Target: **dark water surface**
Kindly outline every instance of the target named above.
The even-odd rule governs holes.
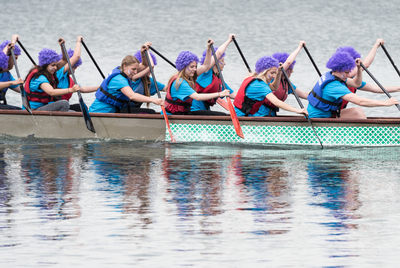
[[[399,245],[400,179],[400,148],[310,149],[267,147],[234,147],[226,145],[188,144],[162,144],[131,142],[105,142],[87,141],[63,142],[28,140],[10,140],[0,145],[0,260],[2,267],[70,266],[87,264],[105,266],[113,264],[118,266],[161,267],[193,266],[198,267],[299,266],[394,266],[397,262],[397,250]]]

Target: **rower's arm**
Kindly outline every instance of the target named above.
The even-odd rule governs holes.
[[[212,54],[210,45],[214,43],[213,40],[209,39],[207,43],[207,45],[206,56],[203,64],[198,67],[196,71],[197,75],[199,75],[210,70],[213,65],[211,65],[211,60]]]
[[[159,105],[164,105],[164,103],[162,99],[155,98],[151,97],[148,97],[144,95],[137,93],[134,92],[131,87],[127,86],[122,88],[121,87],[121,92],[131,100],[133,101],[140,102],[153,103]]]
[[[80,89],[79,85],[75,84],[72,88],[65,88],[61,89],[57,88],[55,89],[48,83],[42,83],[40,86],[41,89],[49,95],[52,96],[57,96],[64,95],[66,94],[75,92]]]
[[[379,48],[383,43],[384,45],[384,40],[382,39],[377,39],[375,43],[368,54],[363,61],[364,65],[368,68],[372,63],[376,55],[378,47]]]
[[[366,85],[361,88],[357,89],[359,90],[368,91],[368,92],[377,93],[384,93],[380,87],[379,86],[367,83]],[[391,93],[396,92],[400,92],[400,86],[390,86],[386,87],[383,88],[385,88],[387,92]]]
[[[287,71],[290,66],[294,61],[296,58],[298,54],[301,50],[306,44],[305,41],[300,41],[298,47],[291,53],[283,64],[282,67]]]
[[[399,104],[397,100],[393,98],[387,99],[383,101],[379,100],[374,100],[362,97],[359,96],[353,93],[350,93],[345,95],[341,98],[349,102],[353,103],[357,105],[368,107],[385,106],[390,106],[395,104]]]

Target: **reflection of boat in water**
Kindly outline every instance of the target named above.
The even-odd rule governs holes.
[[[71,139],[84,138],[147,140],[152,141],[170,141],[169,133],[165,129],[165,124],[162,115],[132,114],[90,114],[97,134],[87,131],[82,115],[74,112],[47,112],[41,111],[33,112],[33,116],[24,111],[0,111],[0,123],[3,127],[0,134],[19,137],[33,136],[39,138]],[[240,122],[245,138],[244,140],[237,136],[229,116],[189,116],[175,115],[169,117],[172,132],[178,142],[204,142],[281,145],[306,145],[319,146],[319,143],[305,118],[295,116],[254,118],[244,117],[240,118]],[[327,119],[313,119],[313,124],[318,135],[325,146],[396,146],[400,145],[400,118],[371,118],[363,120],[350,120],[329,118]]]

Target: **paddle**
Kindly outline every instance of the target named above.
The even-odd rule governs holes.
[[[369,71],[361,61],[360,65],[368,74],[382,90],[387,96],[389,98],[393,97],[387,92],[387,91],[376,79]],[[398,104],[396,104],[396,106],[400,112],[400,105]]]
[[[175,68],[176,68],[176,65],[170,61],[155,49],[153,47],[149,46],[149,50],[150,49],[163,59],[167,62],[172,66]]]
[[[249,73],[251,73],[252,72],[242,52],[234,36],[232,36],[232,39],[238,51],[241,56],[241,57],[245,64],[247,68]]]
[[[18,43],[28,57],[31,61],[33,64],[33,65],[37,66],[37,65],[33,59],[27,51],[19,40],[17,40]]]
[[[400,76],[400,72],[394,62],[392,58],[391,57],[383,44],[381,44],[381,46],[389,60],[395,69],[398,75]]]
[[[320,77],[322,76],[322,75],[314,61],[305,44],[303,46],[305,51],[306,51],[307,54],[315,69]]]
[[[304,107],[296,91],[293,87],[291,81],[290,81],[288,76],[286,72],[282,66],[281,68],[282,72],[287,82],[295,97],[301,109],[304,109]],[[319,142],[321,146],[321,149],[323,149],[323,145],[318,135],[315,130],[311,121],[311,120],[308,115],[305,115],[305,116],[309,123],[314,133],[314,134]]]
[[[86,105],[83,100],[80,90],[78,90],[77,93],[79,98],[79,102],[86,125],[88,129],[89,130],[94,133],[96,133]],[[76,78],[74,74],[74,71],[72,66],[64,43],[61,43],[62,50],[67,60],[69,68],[69,72],[71,73],[73,80],[75,84],[78,84]]]
[[[244,138],[243,131],[242,133],[241,127],[234,108],[230,98],[227,95],[226,99],[228,104],[228,108],[230,113],[231,119],[235,129],[236,133],[239,137]],[[216,65],[218,71],[218,75],[221,80],[223,90],[226,90],[226,86],[224,80],[219,64],[214,48],[212,44],[210,44],[210,46],[214,59],[215,63],[215,67]]]
[[[23,86],[18,85],[21,94],[22,102],[22,103],[25,109],[31,114],[32,114],[32,110],[31,109],[27,98],[27,94],[25,91]],[[13,62],[17,75],[18,79],[20,79],[21,78],[18,67],[17,62],[15,57],[14,48],[12,45],[11,49],[11,53]]]
[[[105,76],[98,65],[88,48],[82,38],[81,42],[88,54],[91,59],[95,65],[96,67],[103,79],[105,79]]]
[[[169,60],[159,52],[155,49],[153,47],[149,46],[149,48],[163,59],[173,67],[176,69],[176,65]],[[226,110],[229,110],[228,105],[225,101],[219,98],[218,98],[217,102],[220,106]]]
[[[161,98],[161,95],[159,90],[154,72],[154,70],[151,63],[149,53],[147,49],[145,52],[146,59],[153,79],[153,80],[157,93],[158,98],[162,99]],[[164,106],[161,106],[161,107],[166,124],[172,142],[176,142],[174,135],[172,133],[169,122],[167,114]]]

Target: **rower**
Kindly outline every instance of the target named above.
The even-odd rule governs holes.
[[[149,97],[157,94],[157,90],[153,78],[150,77],[150,71],[149,64],[153,66],[157,66],[157,61],[155,55],[150,52],[151,59],[152,63],[148,63],[147,63],[145,54],[148,47],[152,45],[151,42],[146,42],[134,55],[138,60],[141,64],[139,64],[139,71],[145,71],[145,74],[141,77],[137,78],[132,84],[132,88],[135,93],[143,95]],[[122,113],[130,113],[151,114],[155,114],[156,112],[155,110],[148,108],[150,103],[147,103],[147,108],[141,108],[143,102],[130,101],[129,104],[124,106],[121,110]],[[157,81],[157,86],[160,91],[164,89],[165,85]]]
[[[83,37],[78,35],[76,45],[74,50],[70,49],[67,52],[68,55],[64,55],[64,53],[60,54],[60,56],[65,64],[61,68],[56,74],[58,79],[58,83],[57,87],[61,89],[71,88],[74,84],[74,80],[70,77],[71,70],[70,72],[69,67],[66,56],[68,56],[74,72],[82,64],[81,55],[81,44]],[[81,93],[88,93],[95,92],[100,86],[83,86],[79,89]],[[75,111],[81,112],[81,108],[79,103],[70,105],[69,109]],[[68,94],[65,94],[60,97],[64,100],[69,101],[72,96],[72,92]]]
[[[140,78],[149,71],[145,69],[138,73],[139,66],[139,62],[137,58],[131,55],[127,55],[122,61],[121,66],[115,68],[111,73],[101,84],[95,95],[97,97],[90,107],[90,112],[103,113],[115,113],[120,112],[123,107],[129,103],[129,101],[152,103],[158,105],[164,105],[164,101],[162,99],[145,96],[134,92],[133,89],[133,81]]]
[[[278,52],[273,54],[272,57],[278,60],[279,63],[282,63],[282,66],[286,72],[289,78],[293,72],[294,66],[296,62],[295,59],[300,51],[305,45],[305,41],[300,41],[298,47],[290,54],[283,52]],[[280,83],[276,84],[272,83],[276,86],[274,87],[271,85],[270,87],[276,97],[280,100],[284,102],[287,98],[289,94],[294,94],[290,88],[288,83],[285,78],[281,75]],[[270,116],[274,117],[280,109],[274,105],[267,98],[264,104],[262,104],[258,111],[253,116]],[[300,89],[297,89],[295,85],[292,84],[292,86],[296,91],[296,92],[300,98],[307,99],[308,93]]]
[[[382,94],[384,93],[380,88],[380,87],[374,84],[368,83],[363,81],[359,87],[352,87],[346,84],[350,91],[354,93],[358,90],[360,90],[374,93],[378,93]],[[377,39],[375,43],[368,54],[363,61],[364,66],[369,67],[372,63],[376,55],[377,50],[380,46],[384,44],[384,39]],[[361,55],[353,47],[349,46],[339,47],[336,51],[339,52],[345,52],[349,54],[353,57],[353,59],[361,58]],[[360,109],[346,108],[348,109],[344,110],[347,106],[348,102],[344,99],[341,106],[342,116],[346,116],[348,112],[350,117],[352,117],[351,113],[357,113],[357,111],[362,113],[363,119],[365,116],[364,112]],[[390,93],[395,92],[400,92],[400,86],[385,86],[386,91]],[[353,77],[357,74],[357,68],[354,68],[348,76]],[[345,112],[346,114],[342,114]]]
[[[68,88],[58,88],[58,80],[59,72],[62,72],[61,67],[65,65],[58,53],[51,49],[45,48],[40,51],[38,56],[39,62],[39,66],[36,66],[30,70],[25,80],[24,86],[30,106],[33,110],[46,111],[69,111],[69,104],[67,100],[62,100],[61,95],[72,93],[80,90],[79,84]],[[60,46],[65,42],[63,39],[59,39]]]
[[[362,80],[362,74],[361,61],[358,57],[355,61],[349,53],[341,52],[335,52],[325,66],[332,70],[322,75],[308,96],[309,105],[308,106],[309,118],[323,118],[336,117],[354,119],[365,119],[366,117],[364,113],[360,107],[349,108],[353,111],[347,112],[348,108],[342,110],[340,109],[343,100],[362,106],[370,107],[383,106],[390,106],[400,103],[394,97],[383,101],[377,100],[373,100],[357,96],[348,89],[348,86],[355,87],[360,87]],[[357,66],[357,73],[354,78],[350,78],[351,72]]]
[[[18,39],[18,35],[12,35],[11,42],[7,40],[0,44],[0,109],[15,110],[21,110],[21,108],[16,106],[10,105],[7,104],[6,95],[7,91],[9,88],[20,94],[18,85],[22,85],[24,80],[20,79],[15,80],[10,71],[14,65],[12,60],[10,48],[14,47],[15,58],[18,59],[18,57],[21,53],[21,49],[15,44]]]
[[[207,51],[204,63],[197,69],[198,57],[190,51],[182,51],[178,56],[175,63],[178,73],[172,76],[169,81],[167,86],[166,103],[165,109],[168,114],[190,114],[191,106],[193,100],[204,101],[222,97],[229,96],[230,94],[229,90],[225,90],[211,93],[197,93],[195,84],[198,76],[210,69],[214,65],[211,65],[211,50],[210,45],[214,43],[212,40],[208,40],[207,45]]]
[[[256,63],[255,68],[256,72],[243,81],[236,96],[234,103],[236,114],[239,116],[255,116],[255,113],[259,110],[260,106],[268,100],[274,105],[285,110],[301,114],[307,114],[306,109],[298,109],[291,106],[278,99],[272,92],[270,86],[276,88],[281,80],[281,71],[278,70],[279,64],[278,60],[270,56],[262,56]]]
[[[213,57],[211,57],[211,62],[207,70],[203,73],[198,76],[196,80],[196,93],[211,93],[220,92],[222,88],[222,82],[218,75],[218,69],[215,62]],[[217,102],[217,98],[203,101],[193,100],[191,107],[191,114],[196,115],[227,115],[226,113],[215,111],[211,111],[210,108]],[[224,68],[225,64],[225,52],[228,46],[232,41],[235,35],[230,34],[228,38],[219,48],[217,47],[215,48],[215,52],[218,62],[221,72]],[[236,94],[225,82],[226,87],[230,93],[229,97],[233,99],[235,98]],[[204,50],[202,57],[200,61],[203,65],[206,58],[207,50]]]

